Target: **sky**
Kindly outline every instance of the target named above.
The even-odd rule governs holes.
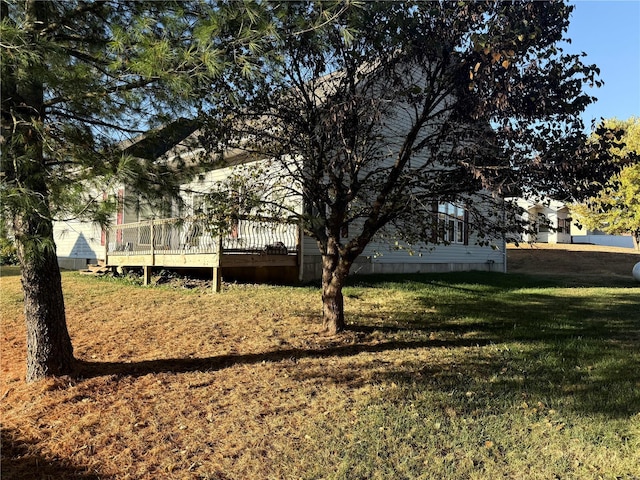
[[[570,18],[570,25],[566,35],[573,42],[565,47],[565,53],[588,53],[582,61],[586,64],[596,64],[600,69],[600,78],[606,84],[600,88],[587,88],[587,93],[598,98],[597,102],[588,107],[583,115],[585,125],[589,131],[592,119],[609,118],[627,119],[632,116],[640,117],[640,0],[578,0],[571,2],[575,7]]]

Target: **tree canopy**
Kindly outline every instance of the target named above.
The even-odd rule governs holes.
[[[583,85],[600,84],[597,66],[584,64],[580,55],[565,54],[561,47],[573,7],[562,2],[375,2],[350,5],[340,16],[328,16],[321,2],[281,3],[264,12],[282,34],[265,40],[264,50],[278,54],[265,58],[255,76],[217,91],[206,129],[211,147],[223,153],[228,148],[243,149],[258,158],[270,158],[280,166],[264,172],[286,172],[287,183],[262,178],[263,184],[250,190],[276,189],[275,195],[301,198],[305,210],[288,212],[302,218],[306,233],[316,239],[323,258],[324,323],[328,332],[344,329],[342,287],[353,263],[375,236],[388,235],[416,246],[448,241],[438,233],[437,204],[445,202],[465,208],[476,241],[487,243],[510,232],[513,226],[504,220],[514,217],[500,197],[514,192],[558,196],[586,195],[602,172],[612,173],[605,159],[607,150],[600,144],[587,145],[580,115],[593,98],[584,93]],[[320,27],[304,28],[309,18]]]
[[[618,173],[614,174],[598,192],[581,203],[572,206],[572,211],[577,221],[588,229],[599,230],[609,234],[632,234],[636,248],[640,248],[640,165],[638,161],[640,154],[640,118],[632,117],[626,120],[612,119],[605,120],[604,124],[607,128],[621,132],[620,146],[611,146],[611,151],[622,168]],[[597,141],[599,136],[596,132],[592,136],[592,141]]]

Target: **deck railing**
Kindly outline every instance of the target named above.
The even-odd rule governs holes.
[[[167,254],[190,254],[217,253],[221,247],[222,253],[250,253],[289,254],[297,252],[299,241],[299,229],[296,223],[267,218],[237,218],[232,221],[227,233],[219,236],[214,233],[207,219],[199,217],[157,219],[112,226],[108,232],[106,249],[109,256],[146,255],[161,252]]]

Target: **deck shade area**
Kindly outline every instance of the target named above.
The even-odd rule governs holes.
[[[184,218],[157,219],[112,226],[106,233],[106,265],[112,267],[143,267],[146,285],[149,280],[149,272],[152,267],[209,267],[213,269],[214,288],[217,292],[220,288],[221,269],[227,267],[289,267],[301,265],[301,230],[298,223],[268,218],[247,218],[239,217],[231,220],[225,234],[217,234],[215,226],[205,217],[188,217]]]

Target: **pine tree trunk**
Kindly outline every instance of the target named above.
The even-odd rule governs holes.
[[[27,382],[39,380],[48,376],[58,376],[72,373],[74,364],[73,349],[67,328],[61,278],[52,234],[53,230],[51,221],[33,217],[18,219],[15,223],[17,227],[16,236],[21,269],[27,337],[27,365],[26,378]]]
[[[46,67],[36,55],[33,62],[27,65],[20,65],[12,77],[22,79],[13,82],[7,87],[11,93],[7,101],[12,103],[16,133],[21,139],[21,146],[14,146],[14,182],[18,185],[24,197],[13,211],[13,226],[21,269],[27,337],[27,364],[26,381],[35,381],[45,377],[72,373],[74,361],[72,344],[67,329],[60,271],[57,261],[50,207],[47,164],[44,155],[42,135],[45,128],[44,86],[40,78],[40,70]],[[47,25],[47,3],[30,0],[25,5],[27,14],[24,28],[32,37],[35,45],[40,33]]]

